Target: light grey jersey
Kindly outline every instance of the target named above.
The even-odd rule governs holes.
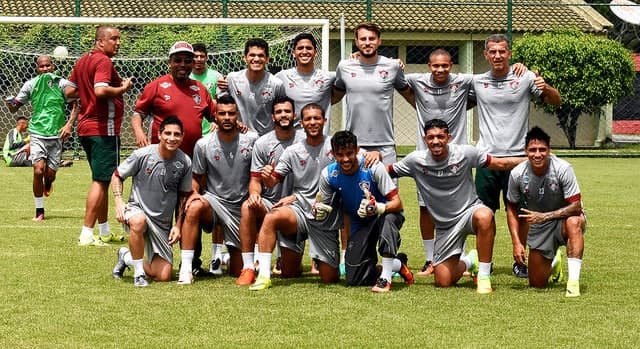
[[[469,74],[450,74],[447,82],[443,85],[438,85],[433,81],[431,72],[425,74],[408,74],[406,78],[408,83],[413,89],[416,101],[417,121],[417,150],[426,150],[427,148],[424,142],[424,126],[427,121],[438,118],[443,120],[449,125],[449,131],[452,136],[450,143],[461,144],[468,144],[467,137],[467,123],[466,116],[468,92],[472,89],[473,75]]]
[[[117,167],[118,176],[123,179],[131,177],[133,182],[130,196],[128,201],[129,205],[141,208],[147,218],[147,222],[154,230],[168,233],[170,231],[178,199],[178,193],[183,192],[187,193],[191,191],[192,163],[188,156],[179,149],[173,158],[166,160],[162,159],[158,152],[158,144],[153,144],[137,150]]]
[[[509,202],[522,204],[523,207],[538,212],[550,212],[566,206],[573,201],[580,200],[580,189],[575,174],[571,165],[566,161],[555,156],[549,156],[549,167],[547,171],[543,176],[539,177],[534,174],[528,161],[521,163],[511,170],[508,187],[507,198]]]
[[[417,188],[434,220],[437,228],[442,229],[450,227],[457,222],[467,209],[481,203],[476,193],[472,172],[472,168],[486,166],[490,161],[490,155],[470,145],[464,145],[448,144],[448,157],[441,161],[434,160],[429,150],[423,151],[415,151],[411,153],[401,161],[393,164],[393,170],[399,177],[408,176],[414,178]]]
[[[261,171],[264,166],[274,163],[278,163],[279,159],[286,148],[306,138],[305,132],[301,130],[296,130],[293,138],[286,140],[279,140],[276,136],[275,130],[258,138],[255,143],[252,154],[251,172],[251,176],[256,176],[261,177]],[[263,186],[261,197],[268,200],[272,203],[276,203],[282,196],[289,195],[292,189],[292,177],[287,176],[284,181],[271,188],[267,188]]]
[[[198,140],[194,149],[193,166],[193,173],[199,175],[206,174],[206,192],[214,195],[225,204],[240,206],[247,197],[253,147],[257,136],[254,132],[239,134],[235,140],[230,143],[222,142],[218,136],[218,132],[213,132]]]
[[[321,106],[325,112],[325,116],[327,120],[324,127],[324,134],[329,135],[331,129],[330,126],[331,117],[330,112],[332,87],[335,80],[335,73],[324,71],[316,68],[311,74],[301,74],[295,67],[277,72],[276,77],[283,81],[286,95],[294,100],[296,117],[295,124],[299,128],[301,116],[301,110],[306,104],[315,103]]]
[[[279,96],[285,96],[284,87],[282,81],[267,71],[262,80],[254,84],[251,83],[247,77],[247,68],[240,71],[229,73],[227,77],[228,85],[228,90],[226,93],[230,94],[236,101],[240,115],[239,120],[245,123],[248,127],[256,132],[261,136],[274,129],[272,118],[272,107],[274,99]],[[224,93],[219,91],[219,95]]]
[[[542,92],[534,85],[535,75],[529,70],[519,78],[512,70],[504,78],[496,78],[489,72],[483,74],[475,75],[473,79],[473,93],[476,99],[479,122],[479,139],[477,144],[478,148],[500,157],[524,155],[525,135],[528,130],[529,108],[529,103],[532,97],[540,97]]]
[[[404,74],[400,68],[399,61],[380,56],[375,64],[362,64],[358,59],[348,59],[340,61],[336,69],[336,77],[335,84],[336,88],[346,91],[346,104],[347,108],[346,129],[358,136],[358,142],[360,146],[372,146],[395,145],[393,122],[393,103],[394,89],[402,90],[408,87]]]

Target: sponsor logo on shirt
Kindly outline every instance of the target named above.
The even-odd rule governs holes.
[[[172,86],[173,85],[169,82],[162,82],[160,85],[160,87],[166,89]]]
[[[166,101],[167,101],[171,100],[171,96],[169,95],[163,95],[163,99]]]
[[[191,85],[190,88],[191,90],[196,91],[200,91],[199,87],[196,85]]]

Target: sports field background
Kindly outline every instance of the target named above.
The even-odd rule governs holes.
[[[235,286],[233,277],[199,280],[192,286],[180,287],[174,283],[153,283],[147,289],[134,289],[130,270],[122,281],[113,280],[110,275],[119,245],[104,247],[78,247],[76,242],[82,222],[85,195],[91,177],[84,161],[76,161],[73,167],[61,169],[51,197],[46,200],[46,221],[32,223],[31,168],[0,168],[0,348],[214,348],[246,347],[473,348],[636,348],[640,341],[639,258],[638,211],[640,159],[568,158],[575,167],[588,217],[581,285],[582,296],[575,299],[564,298],[564,281],[545,290],[529,289],[524,280],[511,276],[511,245],[505,225],[504,210],[497,214],[498,231],[495,249],[494,294],[478,296],[470,279],[464,278],[456,288],[440,289],[433,287],[433,277],[418,278],[415,285],[406,287],[396,280],[390,294],[372,294],[368,288],[347,288],[342,284],[326,286],[320,284],[317,277],[308,275],[309,259],[305,258],[305,277],[286,281],[275,278],[272,289],[257,293]],[[417,272],[424,262],[413,181],[402,179],[400,189],[408,220],[401,232],[403,239],[401,250],[408,252],[410,268]],[[209,236],[205,236],[204,262],[209,260]],[[112,230],[121,230],[110,212]],[[566,254],[563,263],[566,271]]]

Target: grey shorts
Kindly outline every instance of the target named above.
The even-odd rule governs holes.
[[[562,234],[562,227],[565,220],[563,219],[556,219],[540,224],[530,226],[527,238],[527,243],[530,249],[538,250],[546,259],[552,260],[554,257],[559,246],[565,246],[566,242]],[[583,235],[586,230],[586,217],[582,216],[585,218],[585,229],[583,229]]]
[[[31,135],[31,142],[30,159],[33,165],[34,164],[39,161],[44,159],[48,167],[55,171],[57,171],[60,165],[60,161],[62,152],[62,141],[58,138],[41,138],[35,135]]]
[[[462,214],[460,215],[458,220],[454,225],[447,227],[440,227],[436,225],[436,236],[434,246],[434,257],[433,264],[437,265],[452,257],[452,256],[462,254],[464,245],[467,235],[475,235],[475,230],[473,226],[473,215],[477,209],[488,206],[482,204],[478,204],[471,207]]]
[[[240,249],[239,223],[241,212],[241,205],[231,205],[223,203],[213,193],[206,192],[202,197],[206,199],[212,208],[214,219],[211,227],[203,227],[203,229],[209,233],[216,224],[220,224],[223,230],[225,243],[227,245]]]
[[[286,248],[295,252],[299,254],[303,254],[305,247],[305,240],[298,241],[297,236],[295,237],[286,236],[278,232],[277,237],[279,246]],[[262,197],[262,202],[268,213],[274,207],[274,203],[267,199]]]
[[[367,151],[378,151],[382,158],[382,162],[385,166],[393,164],[397,161],[397,155],[396,150],[394,145],[387,145],[385,146],[362,146],[361,148]]]
[[[294,203],[288,207],[293,211],[296,216],[297,224],[297,232],[296,243],[303,241],[308,237],[314,248],[309,251],[310,257],[321,261],[337,269],[340,261],[339,238],[338,229],[326,229],[328,221],[318,221],[307,218],[303,209]]]
[[[173,253],[172,246],[168,243],[169,232],[163,232],[156,226],[145,216],[146,224],[146,229],[143,234],[145,247],[145,253],[147,260],[151,263],[153,258],[156,254],[161,258],[173,264]],[[143,210],[139,207],[130,205],[125,206],[124,218],[126,223],[132,217],[138,215],[145,215]],[[124,224],[125,231],[129,234],[129,228],[128,224]]]
[[[27,167],[32,165],[32,163],[29,159],[29,154],[25,151],[27,150],[21,150],[11,156],[11,160],[9,164],[10,167]]]

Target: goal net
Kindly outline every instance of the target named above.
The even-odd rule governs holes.
[[[246,39],[257,37],[265,39],[269,44],[271,60],[267,68],[272,73],[295,66],[291,50],[291,39],[301,32],[311,33],[318,41],[318,55],[316,65],[324,69],[328,67],[329,20],[278,20],[207,18],[106,18],[68,17],[46,18],[21,17],[0,17],[0,80],[3,97],[15,96],[26,81],[36,75],[35,62],[39,54],[53,55],[57,73],[67,78],[77,59],[93,48],[96,26],[102,24],[113,25],[119,28],[121,35],[121,45],[118,55],[113,58],[114,64],[121,77],[134,77],[134,88],[125,94],[125,111],[121,137],[123,148],[135,148],[135,141],[130,125],[130,120],[136,100],[147,83],[168,72],[168,50],[174,42],[183,40],[192,43],[205,43],[209,54],[208,66],[223,74],[244,69],[243,54]],[[15,114],[10,113],[6,106],[0,107],[0,133],[4,139],[9,130],[15,126],[15,118],[21,115],[31,117],[31,105],[25,105]],[[74,151],[65,153],[65,157],[83,155],[76,136],[65,143],[65,150]]]

